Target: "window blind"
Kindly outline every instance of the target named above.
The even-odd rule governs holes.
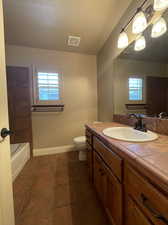
[[[143,99],[143,79],[141,78],[129,78],[129,100],[140,101]]]
[[[59,74],[57,73],[50,73],[38,72],[37,77],[37,83],[38,95],[39,101],[56,101],[60,100],[60,89]]]

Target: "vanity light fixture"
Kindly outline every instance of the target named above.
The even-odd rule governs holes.
[[[154,10],[156,11],[160,11],[166,9],[168,6],[168,0],[154,0]]]
[[[126,48],[128,45],[129,44],[128,37],[127,33],[123,30],[122,31],[119,36],[118,41],[118,47],[119,49]]]
[[[150,5],[148,8],[147,7],[143,13],[143,8],[147,1],[150,1],[148,0],[144,0],[143,2],[130,19],[127,23],[123,28],[119,36],[118,41],[118,48],[121,49],[127,47],[129,43],[128,38],[128,34],[127,36],[126,30],[129,24],[132,23],[132,30],[133,34],[140,34],[147,28],[148,22],[152,17],[153,13],[153,9],[156,11],[162,10],[168,8],[168,0],[154,0],[154,5]],[[164,34],[167,30],[167,24],[164,18],[161,17],[160,19],[153,24],[151,36],[152,38],[156,38]],[[143,35],[140,38],[139,36],[135,42],[135,51],[139,51],[144,49],[146,46],[146,41]]]
[[[144,49],[145,49],[146,45],[146,41],[144,36],[141,36],[138,38],[137,39],[135,42],[134,50],[136,51],[140,51]]]
[[[147,25],[147,20],[145,15],[143,11],[140,11],[140,9],[138,9],[139,12],[137,13],[133,20],[132,31],[134,34],[138,34],[142,32],[146,29]]]
[[[167,30],[167,24],[164,18],[162,17],[154,23],[152,28],[151,37],[153,38],[157,38],[163,35]]]
[[[144,12],[142,10],[143,7],[148,0],[144,0],[140,7],[138,8],[130,19],[127,23],[123,28],[119,36],[118,41],[118,48],[121,49],[127,47],[129,43],[128,36],[125,30],[126,30],[129,24],[133,21],[133,25],[132,29],[134,34],[138,34],[143,32],[143,30],[145,30],[147,26],[147,19]]]

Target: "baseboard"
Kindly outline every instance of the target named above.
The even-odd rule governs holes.
[[[63,153],[68,152],[75,151],[74,145],[67,145],[63,146],[59,146],[55,147],[47,148],[33,149],[33,156],[40,156],[49,155]]]

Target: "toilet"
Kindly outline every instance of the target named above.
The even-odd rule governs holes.
[[[79,151],[79,160],[81,161],[85,161],[87,159],[87,155],[86,142],[86,137],[84,136],[78,136],[80,137],[75,137],[73,140],[76,150]]]

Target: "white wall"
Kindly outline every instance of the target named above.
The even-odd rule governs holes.
[[[84,124],[97,119],[97,81],[96,60],[96,56],[83,54],[37,49],[8,45],[6,48],[6,57],[7,65],[31,67],[32,64],[42,71],[45,70],[62,72],[64,83],[63,96],[65,107],[64,112],[58,113],[33,113],[32,117],[33,129],[33,136],[34,148],[52,147],[72,144],[73,137],[81,135],[84,135]]]

